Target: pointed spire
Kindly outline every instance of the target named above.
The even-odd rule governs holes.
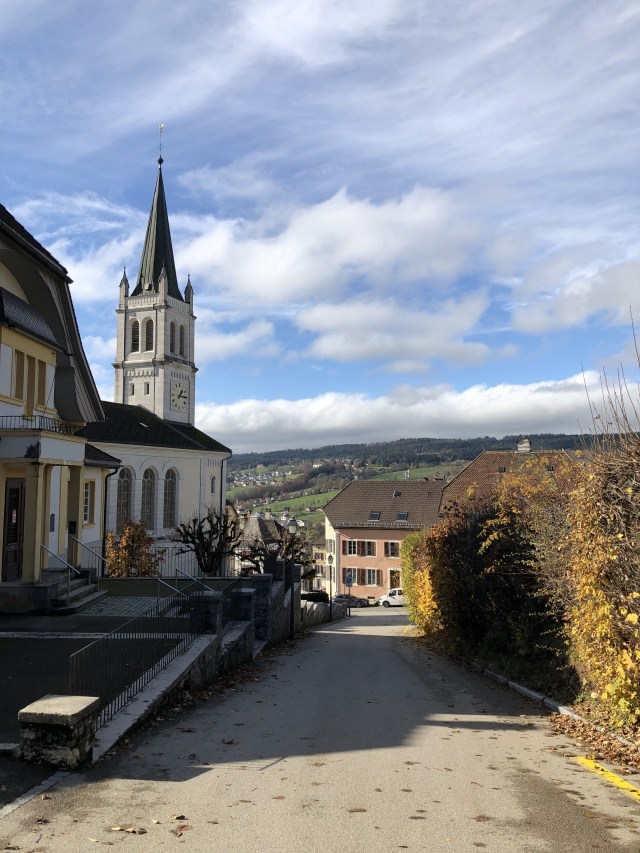
[[[193,303],[193,289],[191,284],[190,275],[189,273],[188,277],[187,284],[185,288],[184,297],[184,301],[189,303]]]
[[[159,166],[158,173],[136,285],[131,295],[137,296],[147,292],[159,293],[160,277],[164,269],[167,281],[167,295],[184,302],[178,286],[162,174],[162,166],[163,160],[161,155],[158,160]]]
[[[123,274],[120,283],[119,288],[124,289],[124,293],[127,297],[129,294],[129,282],[126,273],[126,265],[123,269]]]

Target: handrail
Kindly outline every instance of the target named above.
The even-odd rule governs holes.
[[[69,538],[78,544],[83,548],[88,551],[91,555],[99,560],[106,566],[108,561],[103,557],[95,551],[75,537],[69,534]]]
[[[209,591],[209,588],[201,579],[193,577],[183,570],[177,567],[176,567],[175,571],[187,577],[192,581],[201,585],[205,590]]]
[[[188,598],[187,594],[168,583],[159,577],[156,576],[157,588],[157,602],[159,605],[159,599],[160,583],[170,589],[174,593],[182,596]]]
[[[41,543],[41,548],[45,550],[50,556],[52,556],[65,566],[67,570],[67,606],[70,602],[70,597],[71,571],[72,571],[79,576],[83,576],[81,572],[67,562],[57,554],[53,552]]]

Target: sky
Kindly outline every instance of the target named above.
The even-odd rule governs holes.
[[[0,0],[0,201],[70,271],[72,295],[86,352],[102,399],[112,399],[118,286],[125,266],[130,281],[135,279],[156,177],[161,122],[163,173],[179,281],[183,287],[189,274],[195,291],[197,384],[196,425],[238,452],[425,436],[454,437],[590,431],[589,401],[599,400],[602,378],[623,375],[634,389],[639,375],[631,318],[640,323],[640,4],[635,0],[185,0],[114,0],[90,5],[76,0]]]

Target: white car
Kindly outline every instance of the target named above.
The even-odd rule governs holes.
[[[396,606],[400,606],[404,605],[403,592],[402,588],[391,588],[388,593],[380,597],[378,603],[385,607]]]

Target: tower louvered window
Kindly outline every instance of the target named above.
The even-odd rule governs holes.
[[[181,325],[179,331],[179,354],[184,357],[185,354],[185,329],[183,325]]]
[[[154,337],[154,325],[152,319],[147,319],[144,326],[145,332],[145,350],[148,351],[153,349]]]
[[[174,354],[175,350],[176,325],[176,324],[172,321],[170,324],[170,332],[169,336],[170,340],[170,352]]]
[[[132,324],[131,331],[131,352],[138,352],[140,348],[140,325],[138,321],[134,320]]]

